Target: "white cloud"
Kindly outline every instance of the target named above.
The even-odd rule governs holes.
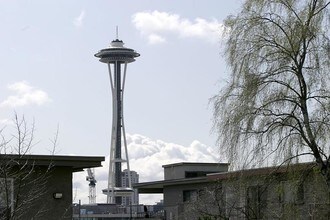
[[[132,21],[136,28],[143,36],[147,37],[149,43],[152,44],[167,42],[165,37],[169,34],[173,34],[179,37],[184,38],[197,38],[208,41],[213,43],[220,39],[221,34],[224,30],[224,25],[215,19],[210,20],[206,20],[202,18],[196,18],[192,21],[186,18],[181,18],[180,15],[167,13],[168,12],[160,12],[156,10],[152,12],[140,12],[133,14]]]
[[[14,92],[15,94],[8,97],[3,101],[0,104],[1,107],[17,107],[29,105],[41,105],[47,102],[50,102],[51,100],[46,92],[42,90],[34,88],[35,87],[30,86],[28,82],[24,81],[20,81],[22,82],[18,82],[8,85],[7,87],[9,90]]]
[[[82,27],[83,26],[83,22],[85,17],[85,10],[82,10],[79,15],[78,17],[77,15],[76,19],[75,17],[73,22],[74,26],[76,26],[78,28]]]
[[[128,149],[130,161],[130,168],[138,173],[140,178],[140,182],[144,182],[164,179],[162,165],[180,162],[219,162],[219,159],[213,149],[195,140],[188,146],[184,146],[172,143],[168,143],[160,140],[153,140],[147,137],[138,134],[130,135],[128,133],[127,138]],[[101,194],[101,190],[106,187],[107,183],[109,156],[108,156],[103,164],[103,167],[94,169],[97,181],[97,203],[105,202],[106,196]],[[80,199],[84,203],[88,203],[88,183],[86,180],[86,172],[82,172],[74,174],[74,192],[77,192],[75,203]],[[159,195],[142,195],[140,198],[140,203],[151,204],[158,201],[162,197]]]
[[[166,39],[163,37],[156,34],[150,34],[148,37],[148,42],[151,44],[158,44],[166,42]]]

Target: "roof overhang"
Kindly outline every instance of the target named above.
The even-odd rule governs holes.
[[[266,167],[250,169],[218,173],[213,173],[207,174],[207,176],[208,180],[213,181],[227,180],[232,179],[244,177],[250,177],[268,175],[273,175],[287,173],[293,171],[301,171],[305,170],[312,169],[318,165],[314,162],[308,162],[304,163],[291,164],[280,166]]]
[[[21,163],[19,162],[33,164],[39,166],[49,166],[49,165],[57,167],[71,167],[74,172],[82,171],[83,169],[88,168],[98,167],[102,166],[101,162],[105,160],[105,157],[101,156],[75,156],[53,155],[30,155],[4,154],[0,154],[0,161],[6,161],[6,160],[14,164],[13,165]]]
[[[162,165],[163,168],[166,168],[180,166],[195,166],[193,167],[199,166],[197,167],[205,166],[209,167],[210,166],[229,166],[229,163],[214,163],[198,162],[177,162],[179,163],[175,163]]]
[[[195,184],[197,184],[209,182],[209,179],[208,181],[206,176],[204,177],[189,178],[179,179],[175,179],[158,181],[146,182],[133,184],[133,188],[138,189],[139,194],[148,194],[163,193],[164,187],[180,185]]]

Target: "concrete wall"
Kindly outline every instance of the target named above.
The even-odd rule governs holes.
[[[216,208],[209,215],[221,215],[229,219],[297,219],[308,220],[312,219],[325,220],[330,219],[330,206],[327,186],[321,176],[317,171],[310,170],[296,173],[284,173],[273,175],[251,176],[246,178],[242,177],[223,180],[213,184],[221,184],[223,191],[223,198],[217,201],[212,201],[211,197],[200,200],[196,203],[189,203],[177,204],[184,207],[178,210],[183,210],[179,219],[186,219],[185,216],[191,216],[187,219],[198,219],[198,216],[202,214],[197,208],[205,204],[212,205]],[[226,207],[221,210],[217,207]],[[175,192],[170,193],[175,194]]]
[[[187,172],[196,172],[213,173],[224,172],[228,170],[228,164],[215,164],[209,163],[211,164],[203,163],[180,163],[176,164],[172,164],[163,166],[164,168],[164,178],[165,180],[176,179],[180,179],[185,178],[186,171]],[[206,176],[205,173],[204,176]]]
[[[182,214],[184,206],[182,205],[185,203],[183,197],[184,191],[196,191],[196,197],[199,191],[204,189],[205,187],[209,185],[209,183],[197,183],[195,184],[180,185],[170,186],[164,187],[164,208],[166,215],[166,219],[170,220],[181,219],[180,215]],[[195,198],[191,198],[192,201],[196,201],[197,197]]]
[[[296,219],[309,220],[313,219],[324,220],[330,219],[330,204],[327,185],[319,172],[312,169],[307,169],[298,171],[281,173],[245,176],[241,175],[220,180],[216,182],[193,183],[189,184],[189,179],[183,184],[164,186],[164,207],[167,220],[196,220],[204,213],[208,213],[218,218],[239,219]],[[198,194],[198,199],[184,202],[183,191],[195,190]],[[199,196],[206,191],[210,193],[206,196]],[[218,188],[219,192],[211,191]]]
[[[47,167],[36,167],[28,170],[31,171],[24,180],[14,179],[14,200],[19,202],[16,203],[17,207],[14,208],[14,212],[17,219],[51,220],[68,219],[72,219],[72,171],[71,167],[53,167],[51,170],[47,171]],[[62,198],[56,200],[53,195],[55,193],[62,193]],[[14,170],[16,171],[12,174],[19,174],[21,171]]]

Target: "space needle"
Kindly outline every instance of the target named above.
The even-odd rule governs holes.
[[[108,184],[107,189],[102,189],[103,193],[107,195],[107,203],[121,205],[122,201],[122,196],[131,196],[133,192],[130,174],[129,160],[128,155],[124,122],[123,111],[123,99],[126,75],[127,68],[127,64],[135,61],[135,58],[141,55],[132,49],[125,47],[123,41],[118,39],[118,29],[117,32],[117,39],[112,41],[109,47],[101,50],[93,56],[98,57],[100,62],[107,64],[110,80],[112,99],[112,117],[111,138],[110,155],[108,179]],[[128,174],[128,186],[123,187],[123,184],[121,179],[122,171],[122,164],[126,164]],[[125,153],[122,154],[122,142],[123,144]]]

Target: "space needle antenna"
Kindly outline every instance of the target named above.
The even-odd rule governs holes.
[[[116,27],[116,39],[119,39],[119,37],[118,34],[119,36],[118,31],[118,24]]]

